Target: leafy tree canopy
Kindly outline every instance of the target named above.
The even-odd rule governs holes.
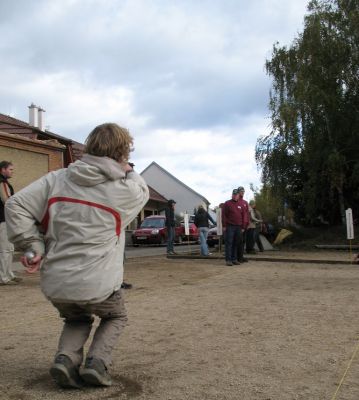
[[[278,197],[280,202],[288,204],[295,213],[297,222],[311,224],[318,218],[323,218],[333,224],[343,221],[345,208],[352,208],[357,218],[359,213],[359,4],[358,0],[314,0],[309,3],[303,30],[289,47],[274,44],[271,59],[266,61],[266,71],[272,79],[269,106],[271,117],[271,134],[259,138],[256,147],[256,160],[262,171],[262,181],[265,187]]]

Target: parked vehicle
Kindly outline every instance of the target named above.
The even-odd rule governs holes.
[[[189,222],[189,235],[185,235],[185,229],[184,222],[181,223],[181,224],[183,228],[184,235],[183,239],[187,241],[192,241],[199,242],[199,231],[197,227],[193,222]]]
[[[194,215],[189,215],[189,235],[185,235],[185,233],[184,234],[183,239],[186,241],[190,241],[199,242],[199,231],[197,227],[194,223]],[[185,221],[181,221],[181,224],[183,228],[183,232],[185,232],[185,227],[184,222]]]
[[[212,227],[214,228],[209,229],[207,239],[207,245],[210,247],[214,247],[214,246],[219,244],[219,238],[222,237],[222,243],[224,242],[224,238],[222,236],[218,236],[217,233],[217,227]]]
[[[138,229],[134,230],[132,234],[132,241],[133,245],[146,244],[165,244],[167,240],[167,229],[165,225],[166,216],[158,215],[153,215],[145,218]],[[182,243],[182,240],[185,236],[184,232],[184,228],[181,224],[177,224],[175,228],[175,242]]]

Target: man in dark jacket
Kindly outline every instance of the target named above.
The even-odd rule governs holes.
[[[171,255],[176,254],[174,251],[175,228],[175,206],[176,202],[172,199],[171,199],[169,200],[168,201],[168,205],[165,210],[166,222],[165,222],[167,230],[167,254]]]
[[[21,280],[21,278],[16,277],[12,271],[12,266],[14,247],[8,240],[7,233],[6,222],[5,224],[4,205],[8,198],[14,194],[13,188],[8,181],[12,176],[14,169],[13,164],[8,161],[1,161],[0,164],[0,235],[0,285],[17,285]]]

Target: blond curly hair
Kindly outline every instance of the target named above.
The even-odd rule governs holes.
[[[120,162],[124,162],[128,161],[130,152],[133,150],[133,138],[127,129],[122,127],[115,123],[104,123],[94,128],[85,141],[85,153],[101,157],[108,157]]]

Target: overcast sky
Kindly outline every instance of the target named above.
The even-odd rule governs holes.
[[[32,102],[46,110],[45,123],[52,132],[82,142],[93,127],[104,122],[116,122],[128,128],[135,138],[135,150],[131,157],[139,173],[153,160],[208,199],[213,207],[230,197],[232,188],[245,186],[247,201],[253,197],[248,184],[260,185],[260,174],[254,161],[254,151],[257,138],[268,132],[270,123],[268,105],[270,82],[264,67],[266,59],[270,58],[273,44],[289,45],[303,28],[303,21],[308,0],[127,0],[0,0],[0,112],[28,122],[28,107]]]

